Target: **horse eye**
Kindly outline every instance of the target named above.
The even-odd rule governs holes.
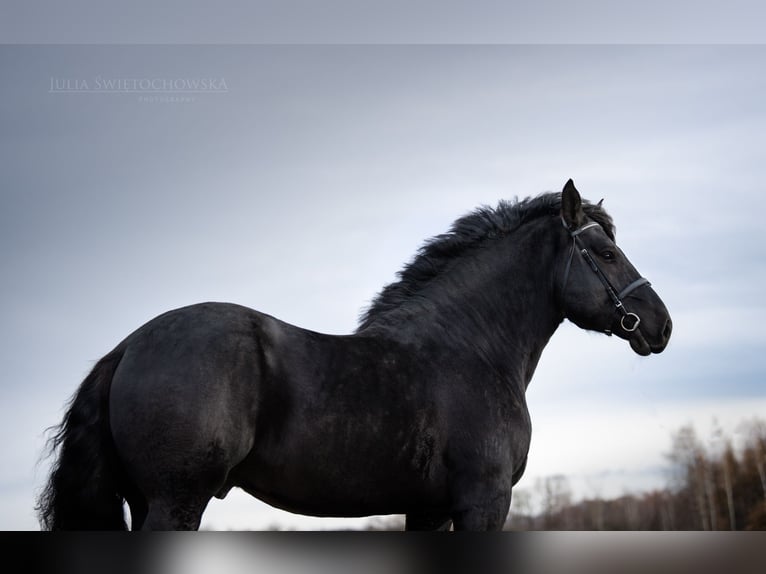
[[[606,250],[601,253],[602,258],[605,260],[610,261],[615,259],[615,255],[613,251],[609,250]]]

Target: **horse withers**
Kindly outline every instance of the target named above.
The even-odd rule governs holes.
[[[133,529],[197,529],[208,501],[237,487],[276,507],[300,514],[349,517],[406,513],[406,529],[501,529],[509,510],[512,488],[524,473],[532,428],[524,394],[546,344],[565,317],[583,329],[617,335],[642,356],[663,351],[673,327],[665,305],[615,244],[613,221],[600,205],[582,201],[571,179],[560,192],[479,209],[456,221],[448,232],[428,240],[397,278],[374,299],[353,335],[333,336],[305,330],[249,308],[226,303],[202,303],[167,312],[141,326],[98,362],[75,393],[51,443],[57,456],[47,485],[37,502],[42,527],[49,529],[125,529],[124,504],[128,503]]]

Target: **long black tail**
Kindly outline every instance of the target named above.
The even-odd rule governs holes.
[[[109,391],[114,373],[122,357],[123,351],[119,347],[101,359],[85,379],[71,400],[63,420],[49,441],[51,450],[56,456],[48,482],[38,499],[36,508],[41,527],[47,530],[123,530],[127,529],[123,508],[124,499],[119,492],[119,465],[109,429]]]

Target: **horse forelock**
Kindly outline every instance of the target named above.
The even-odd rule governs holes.
[[[423,287],[444,272],[451,262],[486,242],[506,237],[530,221],[547,216],[557,216],[561,209],[561,193],[545,193],[532,198],[508,200],[500,200],[497,207],[482,206],[455,221],[449,231],[429,239],[420,247],[415,256],[397,275],[398,280],[386,286],[373,300],[370,305],[361,315],[358,330],[368,327],[378,319],[420,293]],[[600,205],[583,200],[583,209],[588,217],[599,224],[612,240],[616,236],[612,218]]]

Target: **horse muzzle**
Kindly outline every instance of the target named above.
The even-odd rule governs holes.
[[[667,347],[672,331],[672,320],[667,317],[657,335],[650,334],[648,328],[644,323],[640,324],[634,329],[630,331],[623,329],[618,331],[621,336],[629,341],[629,343],[634,352],[642,356],[647,356],[660,353]]]

